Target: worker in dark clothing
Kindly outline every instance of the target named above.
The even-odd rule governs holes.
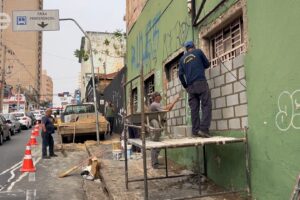
[[[50,157],[57,157],[57,156],[54,152],[54,141],[52,135],[55,131],[55,128],[53,124],[54,122],[54,120],[51,115],[52,114],[52,110],[51,109],[47,109],[44,116],[41,121],[41,125],[42,129],[41,133],[42,139],[42,158],[45,159],[50,159]],[[49,146],[49,156],[47,156],[47,146]]]
[[[191,110],[192,126],[192,132],[193,136],[210,137],[209,133],[209,129],[211,121],[211,111],[212,107],[210,91],[207,82],[205,75],[205,70],[209,67],[210,63],[204,54],[200,49],[195,49],[194,43],[191,41],[187,41],[184,45],[186,49],[186,53],[181,57],[179,65],[179,78],[183,86],[189,94],[189,105]],[[200,110],[200,101],[201,105],[202,116],[200,122],[199,108]]]
[[[110,134],[109,132],[110,136],[111,136],[113,132],[114,122],[115,113],[115,109],[111,101],[109,101],[108,104],[107,108],[106,106],[106,111],[105,115],[107,120],[109,121],[110,129]]]
[[[172,110],[172,109],[176,103],[180,98],[179,96],[171,103],[164,107],[161,104],[162,97],[161,96],[159,92],[154,92],[152,95],[152,99],[153,101],[150,106],[150,110],[151,112],[168,111]],[[160,149],[156,148],[151,150],[151,158],[152,166],[154,169],[158,169],[159,165],[158,158],[160,151]]]

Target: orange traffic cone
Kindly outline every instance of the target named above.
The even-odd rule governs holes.
[[[35,135],[31,135],[30,141],[30,145],[38,145]]]
[[[31,148],[30,143],[27,143],[25,151],[25,155],[31,155]]]
[[[34,166],[31,154],[27,155],[25,154],[23,161],[23,164],[21,169],[19,170],[22,172],[35,172],[36,170],[35,166]]]
[[[39,136],[39,129],[35,128],[32,132],[32,135],[37,136]]]

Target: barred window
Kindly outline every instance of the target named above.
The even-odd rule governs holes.
[[[151,100],[151,98],[150,98],[152,94],[155,90],[154,77],[154,75],[151,75],[150,77],[145,80],[144,84],[145,90],[146,104],[149,105],[152,103]]]
[[[132,101],[133,106],[132,104],[133,108],[133,111],[136,112],[138,108],[138,92],[137,88],[134,88],[132,91],[132,97],[133,103]]]
[[[244,52],[244,48],[243,27],[243,22],[242,17],[239,17],[239,18],[235,20],[227,26],[222,29],[214,35],[212,36],[210,40],[211,54],[211,66],[213,67],[217,65],[221,62],[232,59],[237,56]]]

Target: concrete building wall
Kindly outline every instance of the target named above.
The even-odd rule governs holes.
[[[53,103],[53,82],[51,77],[47,75],[47,71],[45,70],[42,71],[41,89],[41,94],[40,101],[42,102],[46,102]]]
[[[193,32],[199,47],[212,59],[209,41],[214,34],[231,23],[236,17],[241,17],[243,22],[243,51],[224,63],[228,70],[222,65],[217,64],[211,69],[206,72],[212,95],[213,107],[213,117],[211,132],[217,135],[244,137],[243,127],[248,126],[248,135],[249,139],[252,199],[274,200],[289,199],[293,190],[299,174],[299,168],[300,162],[298,158],[299,146],[299,131],[300,127],[299,116],[299,101],[298,46],[297,39],[300,32],[298,25],[300,1],[279,1],[275,3],[271,0],[214,0],[208,1],[196,0],[197,9],[204,2],[203,10],[198,21],[199,25],[193,29],[190,24],[190,18],[185,7],[186,1],[161,1],[149,0],[128,36],[128,55],[127,59],[128,73],[128,81],[138,74],[143,64],[145,76],[155,75],[155,89],[163,93],[164,103],[168,102],[175,84],[168,84],[164,77],[164,68],[170,57],[174,57],[183,51],[180,47],[181,42],[192,38]],[[228,188],[245,189],[246,185],[244,144],[232,144],[221,146],[208,145],[206,149],[208,165],[208,176],[218,184]],[[190,167],[194,166],[193,160],[195,156],[191,148],[184,148],[170,151],[168,155],[179,163]],[[186,123],[190,126],[189,110],[186,101]],[[139,81],[135,81],[132,86],[137,88],[140,95]],[[181,27],[186,24],[187,28],[183,29],[171,27]],[[131,91],[127,89],[127,98]],[[169,114],[169,123],[173,124]]]
[[[14,55],[7,53],[6,60],[7,71],[10,65],[9,71],[11,72],[6,77],[6,82],[11,85],[16,89],[19,84],[31,91],[40,92],[41,79],[42,69],[42,33],[38,32],[12,32],[12,27],[11,25],[6,29],[1,31],[1,42],[11,49]],[[2,6],[0,11],[6,13],[10,16],[12,16],[12,10],[37,10],[42,9],[43,4],[43,0],[29,0],[25,1],[13,0],[1,0]],[[1,48],[0,58],[1,64],[3,61],[3,52]]]
[[[126,23],[126,27],[127,32],[129,32],[139,16],[143,8],[147,1],[148,0],[126,0],[126,17],[125,15]]]
[[[88,32],[88,34],[91,39],[93,48],[94,64],[94,70],[95,74],[110,74],[119,71],[124,65],[124,52],[126,49],[125,45],[125,40],[124,36],[120,37],[121,38],[115,37],[114,33],[92,32]],[[86,60],[86,61],[82,60],[81,65],[81,94],[86,93],[86,87],[91,76],[91,64],[90,59]],[[84,50],[88,53],[88,45],[87,40],[83,40],[84,42]],[[81,98],[86,98],[82,95]]]

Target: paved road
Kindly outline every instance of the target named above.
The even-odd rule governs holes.
[[[22,175],[19,170],[21,166],[24,155],[25,146],[29,139],[31,134],[31,130],[24,130],[20,133],[13,135],[10,141],[6,141],[0,148],[0,161],[1,159],[0,166],[0,199],[23,199],[26,195],[26,191],[8,191],[9,187]]]

